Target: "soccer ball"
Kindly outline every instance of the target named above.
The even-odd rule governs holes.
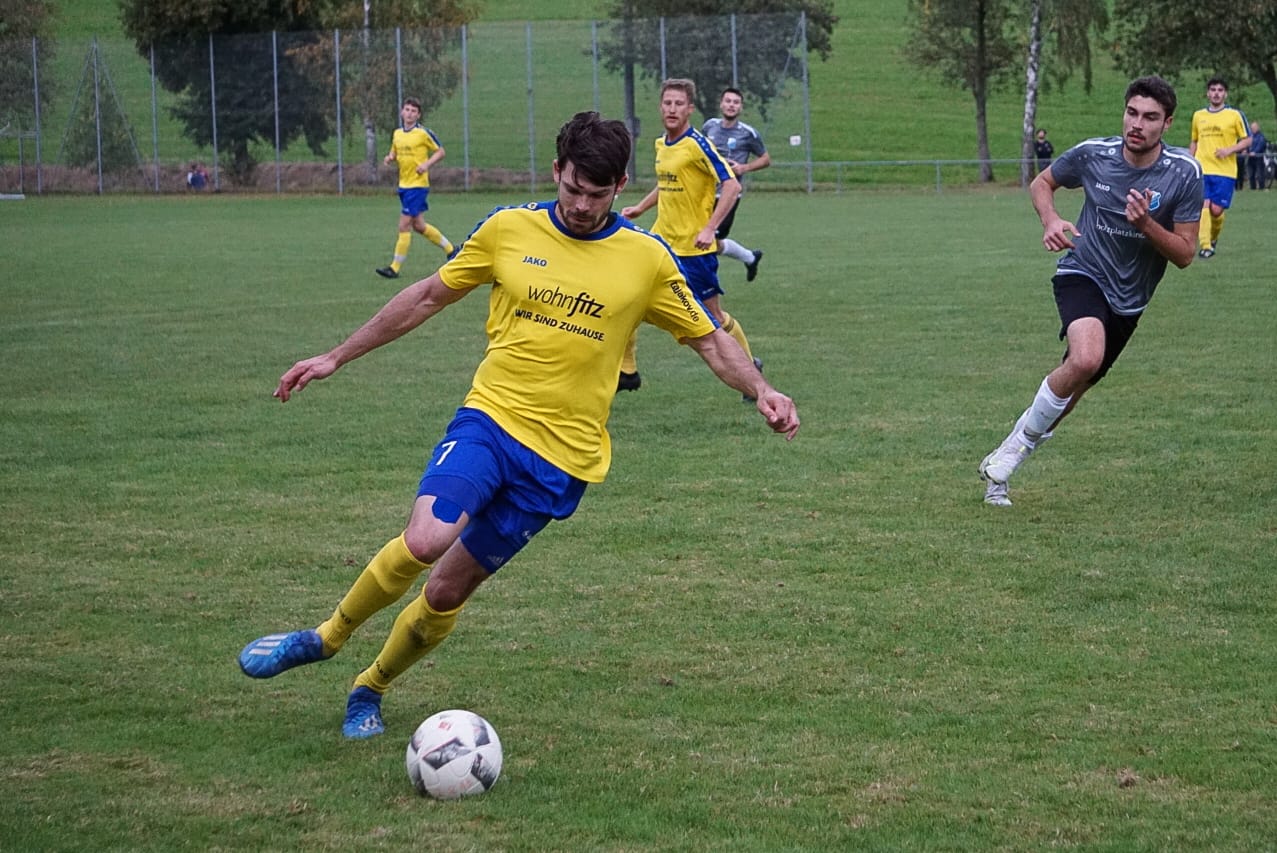
[[[406,750],[406,767],[409,777],[418,793],[438,799],[447,800],[484,792],[496,782],[502,767],[503,754],[500,741],[495,730],[483,717],[467,710],[446,710],[435,714],[422,722],[411,737]]]

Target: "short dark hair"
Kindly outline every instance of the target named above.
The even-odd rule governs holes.
[[[417,98],[413,97],[406,97],[403,102],[403,105],[410,105],[415,107],[420,112],[422,108],[420,102]]]
[[[1214,85],[1218,85],[1222,87],[1227,91],[1229,87],[1225,79],[1220,76],[1214,76],[1209,79],[1206,84],[1207,89]]]
[[[1177,105],[1177,98],[1174,88],[1165,80],[1156,74],[1136,79],[1129,84],[1125,94],[1124,103],[1128,103],[1134,97],[1138,96],[1151,98],[1159,103],[1168,119],[1173,116]]]
[[[743,101],[743,94],[740,89],[733,87],[725,87],[720,94],[720,99],[727,94],[733,94],[742,99]]]
[[[583,111],[576,114],[562,126],[556,140],[556,163],[561,171],[570,160],[578,173],[599,187],[617,185],[626,174],[630,158],[632,141],[630,132],[624,123],[618,120],[603,119],[596,111]]]

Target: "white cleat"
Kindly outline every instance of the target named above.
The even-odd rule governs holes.
[[[982,479],[995,483],[1005,485],[1014,472],[1033,451],[1034,445],[1029,444],[1021,430],[1017,429],[997,448],[985,457],[978,469]]]
[[[987,505],[1002,507],[1008,507],[1012,506],[1012,502],[1009,496],[1009,488],[1007,484],[1002,483],[988,482],[984,501]]]

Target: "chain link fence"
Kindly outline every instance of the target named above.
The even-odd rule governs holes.
[[[720,89],[734,85],[746,91],[746,120],[761,131],[777,168],[752,174],[750,182],[814,189],[817,170],[812,162],[806,21],[800,13],[594,22],[491,23],[429,30],[375,30],[199,36],[140,49],[127,39],[98,37],[78,42],[0,41],[0,194],[191,192],[186,176],[197,163],[208,172],[205,191],[346,193],[395,185],[397,169],[382,165],[404,96],[422,100],[424,124],[438,135],[448,154],[430,175],[436,188],[466,190],[516,186],[536,193],[548,188],[555,136],[564,120],[584,108],[627,121],[638,137],[633,171],[640,185],[654,182],[650,140],[662,132],[657,109],[659,80],[682,75],[698,81],[698,123],[716,113]]]

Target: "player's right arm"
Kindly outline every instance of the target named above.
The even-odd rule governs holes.
[[[461,299],[475,288],[456,289],[446,286],[438,272],[407,287],[397,294],[370,319],[344,341],[328,352],[298,362],[283,374],[273,396],[286,403],[293,392],[302,390],[310,381],[329,377],[343,365],[406,334],[449,305]]]
[[[1030,183],[1030,197],[1034,208],[1044,227],[1043,244],[1050,251],[1054,252],[1075,248],[1070,234],[1075,236],[1079,233],[1073,223],[1062,218],[1058,213],[1054,204],[1054,194],[1060,187],[1053,176],[1052,167],[1048,166]]]

